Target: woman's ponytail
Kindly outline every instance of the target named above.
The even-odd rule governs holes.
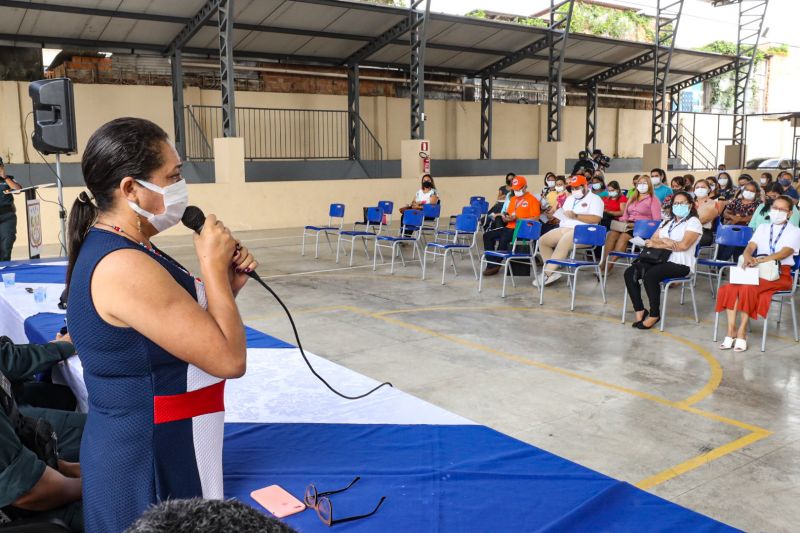
[[[71,276],[81,247],[89,230],[95,221],[98,213],[98,210],[91,197],[86,191],[82,191],[73,204],[68,219],[67,239],[68,261],[66,283],[68,288],[71,280]]]

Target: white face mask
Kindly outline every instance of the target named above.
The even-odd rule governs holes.
[[[754,191],[746,190],[745,189],[742,193],[743,198],[747,200],[752,200],[755,198],[756,194]]]
[[[710,190],[712,190],[712,191],[716,189],[716,186],[712,183],[713,184],[709,184]]]
[[[661,184],[661,178],[659,177],[651,177],[651,183],[652,183],[654,187],[656,187]]]
[[[649,189],[649,185],[645,183],[641,183],[636,185],[637,190],[640,194],[644,194],[648,193]]]
[[[594,183],[590,185],[593,190],[599,190],[602,188],[602,184],[600,183]]]
[[[564,186],[556,186],[555,189],[558,193],[564,192],[565,188]]]
[[[616,198],[619,194],[619,192],[617,191],[608,191],[609,196],[612,198]]]
[[[779,210],[771,209],[769,213],[770,215],[770,219],[773,224],[782,224],[786,221],[788,217],[788,213]]]
[[[583,189],[584,188],[577,188],[572,192],[572,196],[575,198],[580,200],[584,197],[585,193]]]
[[[694,191],[695,195],[699,198],[703,198],[707,196],[708,196],[709,192],[707,188],[696,188]]]
[[[760,183],[763,185],[767,184],[768,181],[767,178],[760,178]]]
[[[723,188],[727,186],[729,181],[727,178],[720,178],[718,181],[721,187],[723,187]]]
[[[551,187],[551,188],[555,186],[555,181],[553,180],[547,180],[546,183],[547,187]]]
[[[188,189],[185,179],[181,180],[167,187],[163,188],[143,180],[135,180],[142,186],[152,191],[162,195],[165,209],[163,213],[155,214],[149,212],[143,209],[132,201],[128,201],[129,206],[137,213],[146,218],[151,225],[159,232],[163,232],[179,223],[183,215],[188,204]]]
[[[518,191],[513,191],[515,196],[518,197],[519,197],[523,196],[524,192],[523,190],[516,190]]]

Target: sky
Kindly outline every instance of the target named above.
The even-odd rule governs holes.
[[[713,7],[708,1],[696,0],[685,0],[676,45],[681,48],[696,48],[715,40],[726,40],[735,42],[737,38],[738,6]],[[800,19],[800,0],[770,0],[764,27],[767,33],[762,42],[786,44],[800,49],[800,33],[796,22]],[[475,9],[484,9],[521,15],[527,15],[549,8],[551,0],[431,0],[431,11],[462,15]],[[642,9],[645,14],[656,14],[656,0],[602,0],[606,3]]]

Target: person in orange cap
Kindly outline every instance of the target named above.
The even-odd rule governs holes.
[[[573,245],[573,236],[575,227],[582,224],[599,224],[602,219],[604,208],[603,200],[591,191],[588,185],[586,177],[582,175],[574,175],[568,181],[571,191],[570,197],[566,199],[562,207],[554,214],[554,218],[559,219],[559,227],[543,235],[539,242],[541,256],[545,261],[549,259],[566,259],[571,252]],[[553,265],[548,265],[544,272],[545,279],[544,283],[549,285],[563,276],[557,271],[558,267]],[[534,279],[535,284],[540,283]]]
[[[506,223],[504,227],[484,232],[484,250],[493,251],[497,245],[497,250],[506,251],[510,249],[518,219],[538,219],[541,213],[540,201],[528,191],[527,180],[522,176],[515,176],[511,181],[510,187],[513,193],[506,212],[502,216],[502,220]],[[497,274],[501,267],[497,265],[489,265],[483,275],[488,276]]]

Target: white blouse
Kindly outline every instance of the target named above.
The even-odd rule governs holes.
[[[692,217],[679,222],[674,219],[664,223],[659,230],[659,237],[669,239],[678,242],[682,241],[687,231],[702,235],[704,229],[698,217]],[[668,261],[676,264],[688,266],[692,272],[695,270],[696,260],[696,242],[695,245],[684,251],[673,251],[669,257]]]
[[[422,189],[418,190],[415,196],[415,201],[420,204],[429,204],[432,196],[438,196],[436,189],[432,188],[427,192]]]
[[[790,266],[794,264],[794,256],[800,254],[800,228],[788,222],[783,225],[776,225],[767,223],[759,225],[756,229],[750,241],[757,244],[757,252],[753,255],[771,255],[778,252],[782,249],[787,247],[793,249],[793,254],[785,259],[781,260],[781,265],[788,265]]]

